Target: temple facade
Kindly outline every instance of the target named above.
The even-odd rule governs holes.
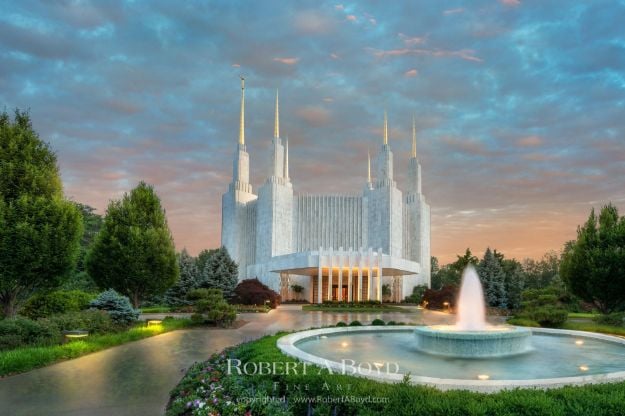
[[[374,176],[371,170],[371,156],[367,159],[368,175],[361,191],[353,195],[297,195],[289,175],[289,142],[280,136],[279,101],[276,93],[275,112],[275,125],[270,154],[270,171],[256,194],[250,183],[249,157],[245,141],[245,82],[242,77],[239,139],[234,158],[232,181],[222,199],[222,243],[239,266],[239,279],[257,278],[287,299],[300,299],[318,303],[326,300],[349,301],[381,300],[398,302],[411,293],[416,285],[430,285],[430,209],[422,192],[420,164],[417,155],[415,121],[412,127],[412,149],[408,166],[409,187],[402,193],[394,179],[394,157],[388,141],[388,121],[385,113],[382,145],[374,162]],[[305,289],[297,293],[292,289],[295,284]]]

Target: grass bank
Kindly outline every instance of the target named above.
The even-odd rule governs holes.
[[[74,358],[111,347],[157,335],[171,331],[189,327],[193,324],[190,319],[166,319],[159,325],[146,326],[143,322],[123,332],[101,335],[94,335],[60,345],[37,347],[26,347],[5,351],[0,351],[0,377],[24,372],[60,361]]]

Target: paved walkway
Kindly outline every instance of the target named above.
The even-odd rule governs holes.
[[[169,393],[192,363],[204,360],[212,353],[231,345],[283,330],[302,329],[330,325],[339,321],[350,322],[357,319],[366,324],[376,318],[399,321],[430,324],[447,323],[453,320],[453,316],[432,311],[417,311],[374,313],[347,313],[303,312],[300,305],[283,305],[267,314],[241,314],[239,318],[250,322],[237,329],[196,329],[175,331],[88,355],[18,375],[0,379],[0,415],[22,416],[87,415],[92,416],[161,415],[169,398]]]

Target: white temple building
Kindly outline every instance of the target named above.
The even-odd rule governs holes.
[[[383,299],[398,302],[411,293],[415,285],[430,285],[430,209],[422,193],[420,164],[417,157],[415,121],[412,127],[412,150],[409,161],[409,185],[405,192],[400,191],[393,177],[393,155],[388,140],[388,124],[385,112],[383,142],[375,162],[375,178],[371,174],[371,157],[368,161],[368,176],[362,190],[356,195],[296,195],[289,174],[289,143],[280,136],[278,94],[276,99],[274,136],[272,140],[270,171],[263,185],[255,194],[250,183],[249,157],[245,142],[245,85],[242,77],[239,140],[233,166],[233,179],[222,199],[222,243],[239,266],[239,279],[257,278],[281,295],[283,300],[296,298],[291,287],[296,284],[305,287],[301,298],[316,304],[326,300],[349,301],[382,300],[382,285],[389,285],[392,294]]]

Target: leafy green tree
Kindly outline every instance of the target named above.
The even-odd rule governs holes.
[[[231,298],[234,294],[234,290],[238,282],[238,266],[231,258],[226,248],[222,247],[212,252],[207,261],[202,272],[202,286],[204,287],[222,290],[224,297]]]
[[[85,261],[88,252],[97,234],[100,230],[103,222],[102,216],[95,213],[95,208],[85,204],[73,202],[79,210],[82,216],[83,225],[84,230],[80,242],[80,249],[76,266],[69,279],[63,284],[62,288],[66,290],[82,290],[95,293],[97,290],[97,286],[93,280],[88,274],[86,270]]]
[[[82,230],[82,224],[79,212],[72,203],[64,199],[56,158],[49,145],[41,140],[33,128],[28,113],[16,110],[13,121],[6,112],[0,113],[0,300],[4,316],[13,317],[19,304],[36,291],[57,288],[68,277],[76,262]]]
[[[187,294],[192,290],[198,288],[201,280],[201,275],[198,269],[196,259],[189,254],[185,248],[178,254],[178,262],[180,274],[178,282],[168,289],[165,295],[165,300],[167,304],[173,306],[188,305],[191,303],[187,298]]]
[[[476,265],[479,263],[479,259],[471,253],[470,248],[467,248],[463,256],[457,255],[457,260],[450,264],[443,266],[436,272],[432,272],[432,278],[431,285],[433,289],[439,290],[446,286],[452,286],[459,287],[462,274],[468,264]],[[434,257],[432,260],[436,259],[436,264],[432,263],[432,266],[438,266],[438,260]]]
[[[138,307],[141,301],[149,296],[162,294],[177,281],[179,272],[173,240],[167,222],[165,212],[152,186],[140,182],[138,186],[124,195],[121,200],[112,201],[108,207],[102,228],[88,254],[86,266],[89,274],[101,288],[112,288],[130,298],[134,307]]]
[[[605,314],[620,310],[625,307],[625,217],[619,217],[617,208],[610,203],[602,208],[598,219],[593,209],[586,223],[582,226],[578,227],[577,240],[568,244],[565,248],[560,268],[560,275],[571,292],[586,301],[594,303],[599,310]]]
[[[526,288],[535,288],[537,289],[559,284],[560,280],[559,272],[560,264],[560,256],[555,251],[549,251],[540,260],[526,259],[523,263],[523,269],[525,277],[525,281],[524,284]]]
[[[493,307],[507,308],[507,299],[505,287],[505,274],[498,259],[490,248],[487,248],[483,258],[478,265],[477,270],[484,289],[485,299],[488,304]]]

